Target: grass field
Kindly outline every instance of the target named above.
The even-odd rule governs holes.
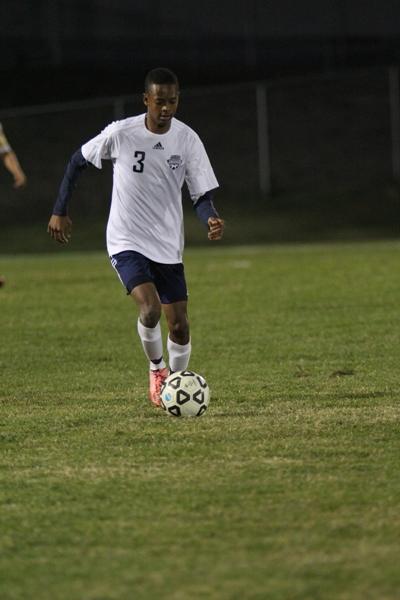
[[[146,398],[146,365],[135,331],[136,313],[103,254],[75,254],[68,250],[55,255],[1,257],[0,268],[8,283],[0,292],[1,505],[0,582],[2,600],[262,599],[271,600],[394,600],[400,598],[400,496],[399,375],[400,353],[400,242],[194,249],[186,251],[193,347],[191,367],[206,376],[213,393],[208,413],[200,419],[178,420],[153,410]]]

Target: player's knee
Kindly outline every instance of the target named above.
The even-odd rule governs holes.
[[[145,327],[154,328],[158,323],[161,317],[161,307],[154,305],[147,305],[141,307],[140,314],[140,319],[142,323]]]

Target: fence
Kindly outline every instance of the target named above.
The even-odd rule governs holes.
[[[400,178],[400,133],[398,67],[386,69],[361,70],[318,76],[235,85],[182,90],[178,117],[192,126],[203,139],[221,185],[217,201],[229,210],[236,206],[239,213],[245,199],[246,205],[260,206],[279,205],[279,198],[318,197],[319,202],[327,194],[378,187]],[[2,225],[41,219],[50,212],[68,158],[83,142],[95,135],[110,121],[143,111],[140,93],[128,96],[0,111],[0,120],[29,177],[29,187],[17,200],[6,174],[2,174],[0,182],[1,207],[0,213]],[[83,214],[104,216],[107,211],[111,187],[110,169],[106,167],[101,173],[90,169],[82,180],[74,200]]]

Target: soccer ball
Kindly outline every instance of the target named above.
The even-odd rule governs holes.
[[[167,414],[177,417],[193,417],[203,415],[209,405],[210,391],[208,385],[204,378],[200,375],[191,371],[186,370],[175,372],[170,375],[164,382],[161,389],[161,403]]]

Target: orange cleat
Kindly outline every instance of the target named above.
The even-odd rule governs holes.
[[[169,372],[167,368],[163,368],[156,370],[150,370],[149,375],[149,398],[151,403],[156,407],[162,407],[161,402],[161,387],[163,383],[168,376]]]

